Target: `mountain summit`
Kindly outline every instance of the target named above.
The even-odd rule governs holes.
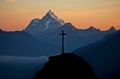
[[[49,10],[46,14],[42,19],[37,18],[33,19],[26,29],[24,30],[26,31],[34,36],[35,36],[41,33],[42,32],[47,32],[48,33],[53,31],[57,29],[63,25],[65,24],[64,21],[57,16],[55,14],[52,10]]]
[[[60,24],[63,25],[65,24],[63,20],[56,15],[55,14],[52,10],[49,10],[45,16],[44,15],[43,19],[50,19],[56,21]]]

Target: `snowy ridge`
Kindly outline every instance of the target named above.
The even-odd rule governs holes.
[[[47,26],[41,31],[44,31],[48,29],[49,27],[49,25],[51,21],[51,19],[47,20],[49,21],[46,21],[45,25]]]
[[[38,18],[36,18],[32,20],[34,23],[39,23],[40,19]]]
[[[65,24],[63,20],[56,16],[54,12],[51,10],[50,9],[48,13],[54,20],[59,21],[60,24],[63,25]]]
[[[48,12],[51,17],[56,20],[60,20],[60,18],[58,18],[55,14],[55,13],[50,10],[48,11],[50,12]]]

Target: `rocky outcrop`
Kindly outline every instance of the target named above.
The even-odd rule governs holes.
[[[77,54],[69,53],[65,53],[67,54],[62,54],[57,56],[53,56],[49,57],[49,61],[47,62],[46,63],[43,68],[43,69],[35,73],[35,75],[34,79],[66,79],[64,78],[68,79],[70,78],[77,79],[97,79],[97,77],[88,63],[89,62],[87,62],[82,58],[81,57],[76,55]]]

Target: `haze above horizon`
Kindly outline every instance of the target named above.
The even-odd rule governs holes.
[[[58,1],[54,0],[17,0],[1,0],[0,3],[0,9],[1,13],[0,18],[0,29],[2,29],[7,31],[22,30],[27,27],[31,20],[35,18],[42,18],[46,13],[49,9],[52,9],[52,11],[55,11],[55,14],[66,22],[70,22],[75,26],[78,28],[83,29],[85,29],[89,27],[89,26],[93,26],[96,28],[98,28],[104,30],[108,29],[112,26],[115,26],[116,29],[120,29],[120,0],[83,0],[71,0],[67,1],[63,0]]]

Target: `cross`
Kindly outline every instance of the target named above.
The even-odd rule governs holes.
[[[68,35],[66,33],[65,34],[63,29],[61,34],[60,32],[60,34],[62,37],[62,54],[64,54],[64,35]]]

